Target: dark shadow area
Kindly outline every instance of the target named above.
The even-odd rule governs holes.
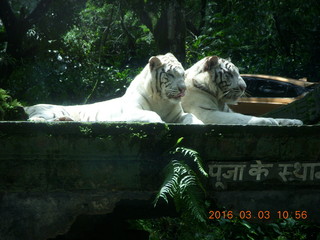
[[[136,200],[138,201],[120,201],[112,213],[103,215],[79,215],[66,234],[58,236],[47,240],[126,240],[130,239],[149,240],[149,233],[142,230],[133,229],[128,221],[129,220],[151,218],[155,218],[165,216],[177,217],[177,214],[173,206],[164,205],[164,203],[161,203],[155,208],[151,202]]]

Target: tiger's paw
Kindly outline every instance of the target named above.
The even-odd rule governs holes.
[[[279,124],[280,125],[285,126],[283,125],[290,126],[294,126],[292,125],[298,126],[303,125],[303,122],[301,120],[295,119],[275,119]]]
[[[53,121],[74,121],[71,117],[65,116],[57,118]]]
[[[275,118],[277,119],[271,118],[253,117],[252,117],[248,123],[250,125],[259,125],[278,126],[296,126],[303,125],[303,123],[301,120],[295,119],[281,119]]]
[[[204,123],[195,116],[192,114],[189,113],[185,114],[180,118],[182,123],[185,124],[196,124],[203,125]]]
[[[27,120],[29,121],[39,121],[44,122],[42,121],[47,121],[45,118],[41,117],[32,117]]]
[[[274,120],[276,119],[270,118],[254,117],[253,117],[249,120],[248,124],[251,125],[262,125],[273,126],[277,126],[279,125],[278,121]]]

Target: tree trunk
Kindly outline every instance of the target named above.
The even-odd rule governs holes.
[[[156,43],[160,53],[164,54],[168,52],[172,52],[178,59],[180,61],[183,63],[185,62],[186,53],[185,52],[185,47],[186,27],[184,13],[183,8],[183,4],[184,0],[176,0],[172,1],[166,1],[162,7],[160,19],[158,21],[153,32],[155,39]]]
[[[139,17],[142,23],[146,25],[150,30],[153,34],[156,44],[160,54],[164,54],[168,52],[172,53],[184,64],[186,55],[185,51],[185,47],[186,27],[184,9],[184,0],[174,0],[152,1],[136,0],[134,3],[130,1],[131,3],[131,7],[136,13]],[[155,25],[153,21],[154,16],[157,16],[158,12],[153,11],[152,5],[158,4],[160,11],[160,16]]]

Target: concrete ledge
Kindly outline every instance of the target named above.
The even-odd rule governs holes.
[[[319,221],[319,210],[313,204],[320,201],[320,172],[320,134],[320,126],[285,127],[200,125],[101,123],[56,122],[44,123],[22,122],[0,122],[0,239],[46,239],[65,232],[79,214],[103,214],[112,212],[116,204],[122,199],[151,201],[155,192],[159,190],[162,180],[161,171],[170,160],[168,152],[180,137],[185,137],[181,145],[198,151],[211,170],[209,184],[212,189],[212,199],[220,205],[235,211],[243,210],[244,206],[255,211],[266,209],[274,211],[286,209],[293,211],[308,210],[308,220]],[[242,181],[234,172],[236,164],[245,165]],[[215,164],[220,164],[225,170],[217,179],[217,169]],[[259,178],[257,170],[259,163],[273,166],[261,165]],[[305,169],[307,176],[305,180],[300,176]],[[283,165],[278,164],[288,164],[285,172]],[[279,171],[285,174],[279,178]],[[313,175],[309,167],[313,166]],[[270,174],[274,170],[274,175]]]
[[[319,123],[320,119],[320,87],[318,86],[304,97],[289,104],[281,107],[269,112],[263,116],[266,116],[264,117],[281,118],[290,118],[303,120],[304,124],[314,124]]]

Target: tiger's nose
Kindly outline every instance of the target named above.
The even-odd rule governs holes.
[[[179,91],[182,93],[184,93],[186,90],[186,85],[184,84],[182,84],[178,86]]]
[[[246,85],[240,85],[239,88],[243,93],[246,89]]]
[[[239,88],[243,93],[245,91],[247,86],[246,85],[245,81],[241,78],[242,82],[241,80],[238,86]]]

